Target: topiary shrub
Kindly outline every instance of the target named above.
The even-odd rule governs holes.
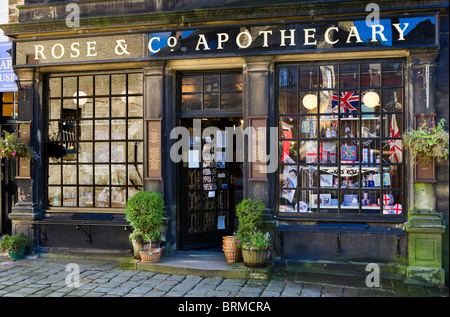
[[[160,241],[161,237],[161,232],[160,230],[163,224],[163,214],[164,202],[161,194],[155,192],[143,191],[137,193],[127,201],[126,208],[126,218],[134,229],[133,239],[139,239],[147,241],[151,240],[156,241]]]
[[[249,199],[240,201],[236,208],[236,215],[239,220],[239,225],[237,234],[236,239],[240,247],[245,244],[252,244],[252,237],[256,236],[255,234],[260,231],[257,226],[260,220],[260,218],[266,206],[261,201]]]

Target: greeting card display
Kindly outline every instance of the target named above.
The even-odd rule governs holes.
[[[358,206],[358,195],[348,194],[346,195],[344,195],[344,200],[343,205],[346,206]]]
[[[345,145],[341,147],[341,160],[346,161],[350,161],[352,162],[356,160],[357,158],[357,154],[356,156],[357,150],[356,146],[351,146]]]
[[[336,163],[336,144],[333,142],[320,142],[320,163]],[[318,159],[317,148],[317,143],[313,141],[308,141],[304,144],[306,145],[305,151],[306,149],[306,163],[317,163]]]

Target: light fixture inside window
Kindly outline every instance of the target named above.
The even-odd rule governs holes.
[[[366,92],[362,99],[363,103],[368,107],[373,108],[378,105],[379,105],[380,98],[378,94],[377,93],[373,91]],[[372,69],[369,69],[370,77],[370,86],[372,86]]]
[[[73,96],[74,98],[73,100],[76,105],[77,101],[77,97],[79,98],[78,102],[79,106],[83,106],[87,101],[87,98],[81,98],[87,96],[85,92],[81,91],[77,92],[79,93],[75,92]]]
[[[305,108],[310,110],[316,108],[318,103],[316,94],[308,93],[310,94],[308,94],[304,96],[302,101]],[[310,72],[310,89],[312,89],[312,72]]]

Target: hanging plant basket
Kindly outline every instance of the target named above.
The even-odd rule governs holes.
[[[32,159],[38,159],[39,157],[35,151],[34,151],[30,145],[20,140],[15,133],[10,133],[6,131],[3,131],[3,135],[0,139],[0,158],[23,158],[31,160]]]

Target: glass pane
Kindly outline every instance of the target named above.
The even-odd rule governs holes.
[[[296,139],[297,137],[297,117],[295,116],[280,116],[279,127],[279,137],[285,139]]]
[[[126,120],[124,119],[119,119],[115,120],[111,120],[111,139],[113,140],[117,140],[126,139]]]
[[[313,191],[305,191],[301,190],[303,191],[298,191],[298,197],[297,208],[299,213],[309,213],[313,212],[313,210],[310,203],[311,193],[313,193]]]
[[[360,199],[359,194],[358,196],[358,191],[344,190],[342,190],[340,196],[340,203],[341,213],[359,213]]]
[[[379,87],[381,84],[381,64],[379,63],[364,63],[360,65],[361,69],[361,87]]]
[[[82,185],[93,185],[93,166],[91,165],[79,165],[79,184]]]
[[[95,207],[101,207],[106,208],[104,207],[109,207],[110,197],[110,188],[108,187],[95,187]]]
[[[95,101],[95,117],[109,117],[109,98],[96,98]]]
[[[109,75],[98,75],[100,76],[95,76],[95,95],[99,96],[102,95],[109,95],[110,91],[109,80]]]
[[[402,102],[403,104],[403,97],[402,90],[403,89],[400,88],[396,89],[384,89],[383,92],[383,103],[382,103],[384,111],[391,112],[401,112],[403,111],[403,107]]]
[[[280,92],[278,98],[279,114],[295,114],[298,112],[297,105],[297,93],[295,92]]]
[[[143,143],[141,142],[128,142],[128,162],[138,163],[142,163],[143,161]]]
[[[122,97],[112,97],[111,100],[111,117],[125,117],[126,115],[126,97],[124,96]]]
[[[63,165],[63,177],[62,181],[64,185],[71,184],[77,185],[77,166],[75,165]]]
[[[61,184],[61,166],[59,165],[49,165],[49,169],[48,171],[49,175],[48,182],[50,185],[57,185]]]
[[[93,76],[80,76],[79,79],[79,95],[82,95],[81,92],[85,93],[84,94],[84,95],[91,96],[93,95],[93,85],[94,87],[93,80]]]
[[[202,95],[200,94],[190,94],[188,95],[183,95],[182,98],[182,110],[187,110],[185,111],[192,110],[201,110],[202,108]]]
[[[383,148],[382,155],[383,153],[382,159],[384,163],[402,163],[403,161],[403,141],[400,139],[390,139],[388,140],[383,140]]]
[[[339,132],[337,128],[337,118],[333,120],[334,119],[330,119],[335,116],[331,116],[327,115],[328,116],[320,116],[320,137],[323,138],[337,138]]]
[[[369,191],[364,191],[362,194],[361,204],[363,212],[363,213],[368,214],[380,214],[380,207],[379,203],[380,199],[380,192],[378,191],[373,191],[367,190]]]
[[[109,162],[109,143],[105,142],[99,142],[95,143],[95,162]]]
[[[319,186],[318,177],[318,170],[316,165],[310,165],[308,166],[301,166],[300,169],[298,181],[298,187],[301,188],[316,188]]]
[[[314,114],[318,112],[318,97],[317,92],[312,92],[304,91],[299,93],[299,113],[302,114]]]
[[[110,121],[108,120],[95,120],[95,140],[108,140],[109,138],[109,129],[110,129],[109,125]]]
[[[95,165],[95,185],[108,185],[109,183],[109,165]]]
[[[63,206],[66,207],[76,207],[77,205],[77,187],[63,187]]]
[[[221,90],[224,91],[231,91],[235,90],[238,91],[242,91],[242,74],[224,74],[222,75],[221,76]]]
[[[143,131],[142,124],[142,120],[136,119],[132,119],[128,120],[128,138],[131,139],[142,139],[143,137]]]
[[[324,90],[319,92],[319,109],[320,113],[325,113],[330,114],[337,111],[336,107],[338,103],[338,92],[333,90]]]
[[[279,70],[279,85],[280,89],[296,89],[297,87],[297,68],[295,67],[280,67]]]
[[[112,185],[127,185],[126,172],[126,165],[112,165],[111,168],[111,173],[112,173],[111,177],[111,181]]]
[[[298,116],[300,132],[300,138],[316,138],[318,137],[317,133],[318,129],[317,122],[317,116]]]
[[[49,140],[54,141],[61,140],[61,137],[59,129],[59,122],[49,122],[48,125],[48,132]]]
[[[91,98],[83,98],[85,99],[80,99],[79,104],[79,110],[81,114],[81,118],[92,118],[93,116],[93,99]]]
[[[325,89],[323,88],[328,89],[337,88],[338,84],[337,70],[338,72],[337,66],[330,65],[328,66],[320,66],[319,69],[319,78],[320,88]]]
[[[403,115],[401,114],[385,114],[383,117],[383,132],[382,136],[388,138],[395,138],[402,137],[403,125]]]
[[[380,89],[373,89],[369,90],[363,90],[361,94],[361,112],[366,113],[380,112],[381,94],[380,95],[381,91]]]
[[[124,74],[113,74],[115,75],[111,75],[111,94],[114,95],[126,94],[126,75]]]
[[[383,86],[402,86],[403,68],[403,66],[401,62],[395,62],[393,63],[383,63]]]
[[[359,160],[359,146],[355,143],[357,142],[347,142],[346,140],[342,140],[341,142],[340,153],[341,163],[354,163]]]
[[[14,108],[14,104],[9,104],[3,103],[2,108],[2,116],[7,117],[13,116]]]
[[[220,85],[219,77],[220,79],[219,75],[205,75],[204,78],[204,91],[207,92],[215,91],[219,91],[220,88],[219,83]]]
[[[121,207],[121,208],[125,207],[126,203],[126,188],[124,187],[112,187],[111,190],[111,207]]]
[[[221,103],[220,108],[223,109],[234,109],[238,110],[242,109],[242,93],[240,92],[238,93],[222,93],[221,96]]]
[[[128,94],[142,94],[143,92],[143,74],[141,73],[137,73],[135,74],[128,74]]]
[[[296,201],[294,198],[296,195],[297,190],[289,189],[281,189],[280,191],[279,208],[279,212],[284,213],[292,213],[297,212],[297,208],[296,210],[297,205]]]
[[[300,68],[299,89],[315,89],[318,87],[317,78],[317,66],[302,66]]]
[[[143,183],[143,165],[141,164],[135,164],[133,165],[128,165],[128,185],[135,185],[133,186],[142,185]]]
[[[202,90],[202,77],[200,76],[184,76],[182,79],[182,85],[181,90],[182,88],[182,93],[193,92],[201,92]]]
[[[80,131],[80,135],[79,140],[92,140],[93,134],[93,121],[91,120],[83,120],[79,122]]]
[[[63,102],[63,110],[62,115],[63,115],[62,119],[68,119],[73,118],[71,119],[76,119],[76,113],[77,105],[76,100],[75,98],[75,103],[73,99],[64,99]],[[67,110],[73,110],[71,111],[65,111]]]
[[[142,117],[143,115],[143,97],[141,96],[129,96],[128,99],[128,116],[133,117]]]
[[[204,94],[204,109],[219,109],[219,94],[217,93],[208,93]]]
[[[51,78],[50,77],[49,82],[50,97],[60,97],[61,95],[61,78]]]
[[[320,142],[319,155],[319,159],[321,164],[333,164],[337,163],[337,148],[338,142],[330,141],[326,142]]]
[[[60,119],[61,113],[61,102],[58,98],[58,100],[50,100],[49,105],[49,119]]]
[[[340,87],[343,88],[358,87],[359,85],[359,64],[350,64],[346,65],[341,65],[340,70]]]
[[[300,144],[299,163],[317,163],[317,150],[318,142],[316,141],[301,141]]]
[[[53,187],[49,186],[48,189],[48,198],[50,206],[57,207],[61,206],[61,188],[59,187]]]
[[[93,188],[91,187],[80,187],[79,190],[79,207],[92,207],[94,206],[93,201]]]
[[[111,162],[121,163],[126,161],[126,155],[125,157],[126,149],[126,142],[112,142],[111,145]]]
[[[64,77],[63,79],[62,77],[63,87],[63,97],[73,97],[75,94],[76,96],[77,88],[77,77]]]
[[[385,188],[402,189],[404,184],[403,183],[403,166],[399,165],[400,166],[395,166],[391,165],[389,166],[383,166],[384,177],[383,178],[383,185]]]
[[[78,143],[79,154],[78,157],[79,162],[84,163],[91,163],[92,161],[92,155],[93,157],[92,150],[93,146],[92,143],[89,143],[82,142]]]

